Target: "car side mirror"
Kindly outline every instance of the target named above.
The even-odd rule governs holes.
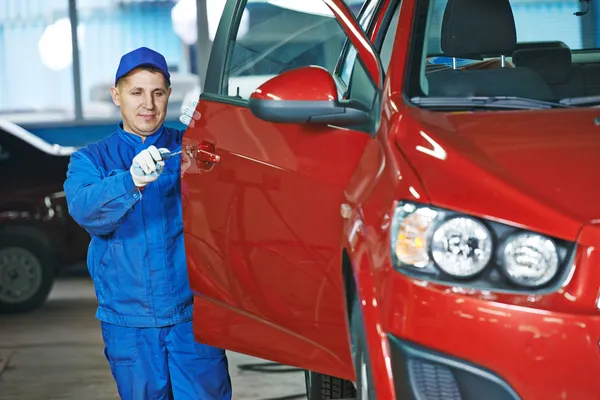
[[[319,66],[306,66],[281,73],[265,82],[252,93],[249,100],[249,107],[254,116],[265,121],[281,123],[306,124],[320,124],[351,125],[363,123],[369,121],[369,111],[348,101],[338,99],[338,93],[334,79],[327,70]]]

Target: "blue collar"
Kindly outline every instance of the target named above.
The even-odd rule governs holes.
[[[138,145],[142,144],[142,138],[134,134],[128,132],[123,129],[123,125],[122,122],[118,124],[118,128],[117,130],[118,134],[126,143],[134,145]],[[145,145],[149,146],[156,143],[161,136],[164,131],[164,125],[162,125],[156,132],[151,135],[146,137],[144,144]]]

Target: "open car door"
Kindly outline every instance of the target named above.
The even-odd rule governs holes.
[[[302,3],[315,9],[306,11],[283,6],[285,1],[259,2],[228,0],[213,46],[205,87],[197,108],[202,116],[185,134],[182,173],[184,229],[190,281],[195,297],[194,325],[196,340],[223,348],[348,379],[352,364],[346,332],[346,308],[342,276],[343,204],[354,201],[364,183],[352,181],[356,168],[378,171],[382,155],[374,136],[379,111],[377,106],[382,79],[380,62],[369,41],[343,0],[306,0]],[[347,97],[354,79],[360,87],[357,98],[342,104],[337,101]],[[327,113],[340,114],[329,119]]]

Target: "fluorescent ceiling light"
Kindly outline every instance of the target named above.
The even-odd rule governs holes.
[[[42,35],[38,43],[38,50],[42,61],[45,66],[55,71],[59,71],[71,66],[73,58],[72,49],[71,24],[69,18],[61,18],[51,25],[47,26]],[[83,48],[83,41],[84,27],[80,24],[77,30],[79,47]]]
[[[178,0],[176,5],[172,8],[171,15],[174,32],[180,37],[185,44],[192,45],[197,42],[197,15],[196,0]],[[225,6],[226,0],[208,0],[206,3],[208,22],[209,38],[213,41]],[[242,17],[237,38],[241,38],[248,32],[249,26],[249,18],[247,10],[245,10]]]

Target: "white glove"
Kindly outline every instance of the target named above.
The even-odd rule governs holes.
[[[162,172],[165,164],[162,160],[162,155],[170,153],[169,149],[163,148],[158,149],[153,145],[138,153],[134,158],[130,170],[133,180],[136,186],[141,188],[146,186],[147,184],[156,180]]]
[[[195,121],[199,119],[200,119],[201,115],[198,111],[194,111],[196,110],[197,101],[193,101],[190,107],[186,107],[183,111],[183,113],[180,117],[180,121],[185,125],[186,125],[192,129],[195,125]]]

